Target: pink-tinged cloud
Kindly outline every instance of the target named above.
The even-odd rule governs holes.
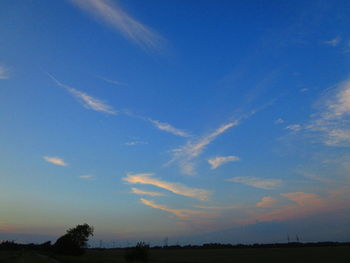
[[[305,207],[309,206],[318,207],[324,206],[325,200],[323,200],[317,195],[312,193],[296,192],[291,192],[293,193],[288,193],[280,194],[290,200],[295,202],[296,203],[301,207]]]
[[[43,159],[47,162],[51,163],[55,165],[62,166],[67,166],[67,164],[62,158],[56,157],[43,156]]]
[[[165,194],[163,193],[150,191],[146,191],[136,188],[132,188],[131,191],[132,189],[132,193],[139,195],[155,196],[165,196]]]
[[[245,224],[249,224],[258,221],[280,221],[301,218],[313,215],[320,213],[328,212],[350,207],[349,197],[344,196],[344,193],[348,194],[350,191],[333,191],[326,197],[320,197],[319,195],[312,193],[297,192],[285,193],[280,195],[288,199],[293,203],[291,204],[285,205],[272,210],[267,212],[251,211],[252,215],[251,217],[241,221],[241,223]]]
[[[154,178],[154,175],[145,173],[146,174],[130,174],[126,177],[122,179],[131,184],[140,184],[153,185],[157,187],[165,189],[176,194],[194,198],[204,201],[208,199],[209,197],[210,192],[206,190],[189,187],[179,183],[169,182],[163,181],[156,178]]]
[[[15,228],[14,228],[8,224],[3,222],[0,222],[0,232],[14,232],[15,230]]]
[[[172,214],[179,219],[182,220],[186,221],[191,220],[196,220],[206,218],[206,219],[215,217],[219,214],[212,212],[202,211],[187,209],[177,209],[171,208],[165,205],[160,204],[156,204],[155,202],[141,198],[140,201],[144,204],[155,209],[157,209],[165,211]]]
[[[256,205],[256,207],[266,208],[270,208],[275,206],[278,202],[277,199],[270,197],[263,197]]]

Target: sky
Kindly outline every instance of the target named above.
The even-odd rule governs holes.
[[[95,227],[94,243],[103,240],[107,244],[127,245],[140,240],[160,245],[167,237],[169,244],[216,242],[246,243],[267,242],[286,242],[288,235],[292,241],[297,237],[302,241],[350,241],[350,85],[350,6],[348,1],[245,1],[79,0],[41,1],[2,0],[0,7],[0,240],[11,239],[21,242],[38,242],[55,239],[77,224],[87,223]]]

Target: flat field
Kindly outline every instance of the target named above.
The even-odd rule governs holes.
[[[350,263],[350,247],[310,247],[306,248],[256,248],[234,249],[151,249],[149,254],[150,258],[149,262],[162,263],[249,263],[253,262],[266,263],[296,263],[294,262],[321,263],[325,262],[332,263]],[[100,263],[104,262],[109,263],[126,262],[124,259],[125,250],[89,250],[86,254],[80,257],[70,257],[62,256],[56,257],[61,263]]]
[[[296,263],[294,262],[321,263],[325,262],[334,263],[350,263],[350,247],[315,247],[293,248],[254,248],[232,249],[151,249],[149,254],[150,258],[149,263],[221,263],[251,263],[255,262],[264,263]],[[119,249],[110,249],[106,250],[90,249],[85,255],[78,257],[55,255],[54,258],[33,252],[0,252],[0,263],[79,263],[122,263],[126,262],[124,258],[125,250]]]

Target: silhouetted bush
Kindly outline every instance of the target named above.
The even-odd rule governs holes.
[[[129,262],[139,261],[147,263],[149,259],[149,250],[150,246],[144,242],[138,242],[136,246],[136,247],[126,249],[125,258],[126,262],[131,263]]]
[[[55,247],[55,251],[58,253],[77,256],[82,255],[87,247],[87,242],[90,235],[93,235],[93,227],[91,227],[87,224],[83,224],[85,225],[79,225],[74,228],[69,229],[66,234],[60,237],[56,242],[54,246]]]
[[[26,244],[20,244],[16,243],[13,241],[7,241],[9,240],[0,242],[0,251],[5,250],[30,250],[47,251],[51,250],[52,246],[51,245],[51,241],[48,241],[41,244],[36,244],[32,243]]]

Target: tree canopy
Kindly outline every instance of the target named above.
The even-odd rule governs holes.
[[[85,224],[81,225],[77,225],[76,227],[68,229],[66,234],[62,236],[56,241],[55,246],[57,252],[60,253],[66,254],[77,255],[83,254],[87,245],[88,238],[93,235],[94,228],[93,227],[88,225],[89,224]]]

